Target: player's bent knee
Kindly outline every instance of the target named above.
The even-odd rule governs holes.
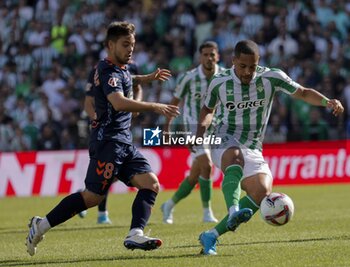
[[[198,175],[189,175],[188,177],[188,181],[191,186],[193,186],[197,184],[198,182]]]
[[[82,192],[81,193],[81,194],[88,209],[89,208],[90,208],[98,205],[105,197],[104,195],[100,195],[90,191],[86,190]]]
[[[157,193],[158,193],[160,189],[160,185],[157,176],[153,173],[144,173],[142,174],[138,174],[133,177],[131,181],[132,185],[139,189],[149,189]]]

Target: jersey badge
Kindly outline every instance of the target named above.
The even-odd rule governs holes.
[[[108,83],[111,87],[117,87],[118,78],[114,77],[110,77],[112,78],[109,78]]]

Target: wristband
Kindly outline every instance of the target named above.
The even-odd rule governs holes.
[[[324,97],[321,101],[321,105],[325,107],[327,106],[329,99],[325,98]]]

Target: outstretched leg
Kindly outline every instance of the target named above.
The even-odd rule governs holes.
[[[103,196],[98,195],[89,191],[80,192],[74,193],[66,197],[54,208],[43,218],[36,216],[31,219],[29,225],[29,232],[26,239],[27,251],[32,257],[36,252],[37,244],[42,241],[46,232],[50,229],[68,220],[75,215],[84,210],[91,207],[95,206],[102,200]]]

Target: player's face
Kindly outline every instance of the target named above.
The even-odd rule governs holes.
[[[242,83],[243,84],[249,84],[252,79],[259,61],[259,55],[242,54],[241,53],[239,57],[234,57],[233,62],[235,73]]]
[[[123,65],[128,64],[131,60],[132,55],[135,45],[135,36],[133,35],[129,35],[125,36],[121,36],[116,42],[111,42],[110,46],[110,50],[111,54],[116,62],[117,63]]]
[[[208,48],[203,48],[200,55],[200,63],[202,64],[203,68],[207,70],[208,71],[214,71],[216,63],[219,61],[219,56],[218,52],[215,48],[207,47]]]

